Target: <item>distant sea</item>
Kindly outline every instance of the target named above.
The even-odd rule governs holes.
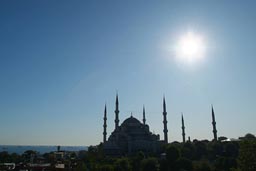
[[[10,154],[12,153],[23,154],[25,151],[30,150],[36,151],[40,153],[40,154],[49,153],[47,152],[57,151],[57,146],[25,146],[7,145],[0,145],[0,152],[5,151],[6,151]],[[63,151],[75,151],[86,150],[89,148],[86,146],[60,146],[60,150]]]

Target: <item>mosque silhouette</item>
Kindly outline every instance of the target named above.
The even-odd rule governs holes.
[[[147,154],[153,153],[156,154],[161,152],[161,147],[166,144],[168,144],[167,114],[166,109],[165,96],[163,99],[163,125],[164,139],[160,140],[159,134],[155,134],[150,131],[149,126],[150,125],[146,124],[145,108],[143,105],[143,118],[141,123],[136,117],[131,116],[124,120],[120,126],[119,123],[119,104],[118,95],[116,95],[115,110],[115,128],[107,140],[107,108],[105,104],[104,114],[103,135],[103,149],[106,155],[117,156],[134,154],[141,151]],[[212,121],[213,129],[214,141],[217,141],[217,134],[215,116],[213,106],[212,107]],[[182,114],[181,122],[182,124],[182,138],[184,144],[186,142],[185,133],[184,119]],[[189,140],[190,142],[190,137]]]

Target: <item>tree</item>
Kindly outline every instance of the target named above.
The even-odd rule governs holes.
[[[236,158],[238,155],[238,147],[235,143],[231,142],[227,142],[224,147],[225,153],[226,156]]]
[[[10,156],[7,151],[2,151],[4,152],[0,152],[0,161],[1,163],[10,162],[9,159],[10,161]]]
[[[208,161],[202,160],[204,161],[195,162],[194,165],[194,171],[211,171],[211,169],[210,165]]]
[[[180,156],[180,153],[177,147],[173,145],[169,145],[166,150],[166,157],[168,161],[172,163],[178,160]]]
[[[126,158],[120,158],[122,159],[117,159],[117,160],[114,164],[114,170],[117,171],[131,171],[131,166],[128,159]]]
[[[181,157],[182,157],[192,160],[195,158],[195,149],[192,143],[188,142],[186,142],[181,149]]]
[[[215,162],[215,170],[222,171],[229,171],[232,169],[230,168],[235,168],[236,166],[236,162],[235,158],[229,157],[225,157],[221,156],[223,157],[218,157],[216,161]]]
[[[195,147],[196,151],[195,156],[196,154],[196,159],[200,160],[201,159],[207,155],[207,153],[206,142],[201,141],[197,141],[196,143],[195,141]]]
[[[141,165],[141,171],[158,171],[159,169],[159,164],[157,159],[155,158],[146,158],[148,159],[143,159]]]
[[[193,170],[193,166],[191,160],[184,158],[180,158],[179,160],[178,158],[178,162],[177,160],[179,170],[186,171],[192,171]]]
[[[141,151],[139,151],[136,155],[131,158],[131,163],[133,170],[134,171],[136,171],[140,169],[141,162],[145,157],[144,153]]]
[[[112,165],[103,165],[99,167],[98,171],[114,171],[114,169]]]
[[[35,156],[36,158],[36,155],[38,152],[32,150],[29,150],[25,151],[22,155],[22,156],[26,163],[27,162],[33,162],[34,158]]]
[[[253,134],[247,133],[244,137],[244,139],[249,140],[255,140],[256,138]]]
[[[84,162],[78,162],[77,167],[76,166],[75,171],[86,171],[87,169],[87,168]]]
[[[223,143],[217,141],[216,143],[215,141],[213,142],[208,143],[207,147],[207,151],[208,155],[207,154],[208,160],[212,162],[212,161],[217,160],[215,159],[219,156],[222,156],[223,154],[224,148],[223,150],[224,146],[223,148]]]
[[[18,163],[22,161],[22,160],[21,156],[16,153],[12,153],[10,156],[11,160],[11,162]]]
[[[78,159],[83,160],[85,160],[86,159],[87,151],[83,150],[80,150],[78,153]]]
[[[241,171],[255,171],[256,169],[256,141],[254,140],[250,140],[252,141],[243,141],[240,143],[240,147],[238,159],[239,169],[240,167]]]
[[[180,157],[180,153],[179,149],[175,146],[173,145],[169,145],[166,150],[166,157],[168,164],[168,170],[174,171],[178,170],[178,164],[177,162]]]
[[[86,154],[85,159],[86,160],[90,160],[86,162],[91,162],[91,163],[99,161],[102,161],[104,158],[103,150],[103,146],[104,145],[100,144],[96,146],[92,146],[88,147],[88,151],[84,154]]]
[[[160,171],[167,171],[168,169],[168,161],[165,159],[161,159],[160,162]]]
[[[192,161],[188,159],[182,157],[178,159],[177,162],[177,166],[180,171],[192,171],[193,169]]]

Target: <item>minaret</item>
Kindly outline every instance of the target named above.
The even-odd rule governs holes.
[[[104,120],[103,129],[104,127],[103,136],[103,141],[105,144],[106,140],[107,130],[106,131],[107,127],[107,110],[106,105],[105,103],[104,116]]]
[[[213,129],[214,141],[217,141],[217,133],[216,124],[214,110],[212,105],[212,121]]]
[[[143,124],[145,125],[146,124],[145,111],[145,107],[143,105]]]
[[[163,120],[164,128],[163,133],[164,131],[164,142],[167,143],[168,143],[168,136],[167,121],[166,117],[167,115],[166,109],[165,96],[163,99]]]
[[[116,96],[116,101],[115,114],[115,129],[118,129],[119,123],[119,107],[118,94]]]
[[[185,128],[184,124],[183,113],[182,115],[182,128],[181,126],[182,130],[182,133],[183,143],[185,143]]]

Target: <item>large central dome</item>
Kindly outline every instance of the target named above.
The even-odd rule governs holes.
[[[141,125],[140,121],[132,116],[128,118],[121,124],[121,127],[128,126],[137,126]]]

